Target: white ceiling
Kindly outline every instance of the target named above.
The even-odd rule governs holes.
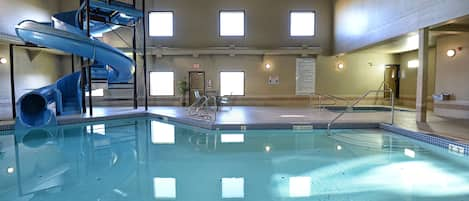
[[[418,49],[418,39],[417,32],[413,32],[402,36],[397,37],[369,47],[363,49],[364,52],[383,53],[392,54],[406,52],[416,50]],[[436,42],[436,38],[446,35],[452,35],[456,34],[469,33],[469,15],[461,18],[456,19],[437,25],[431,27],[429,45],[434,46]],[[456,32],[454,29],[455,26],[458,30]]]

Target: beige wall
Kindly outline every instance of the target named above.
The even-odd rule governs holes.
[[[334,11],[334,27],[335,53],[348,52],[354,50],[405,34],[416,31],[421,28],[444,22],[459,17],[464,16],[469,14],[469,4],[467,0],[391,0],[336,0]]]
[[[399,91],[400,89],[400,95],[404,98],[411,98],[415,99],[416,94],[417,82],[417,68],[408,68],[408,61],[414,60],[418,60],[418,51],[413,51],[400,54],[401,74],[400,86]],[[428,97],[435,93],[435,54],[436,48],[430,48],[428,56],[428,86],[427,91]]]
[[[435,90],[437,93],[446,92],[451,94],[451,100],[447,101],[435,101],[435,108],[434,110],[435,114],[446,117],[469,119],[469,91],[467,90],[469,73],[469,58],[468,54],[469,40],[469,33],[455,35],[438,37],[437,41],[436,56],[437,60],[436,65],[436,83]],[[456,49],[458,54],[451,58],[446,56],[446,51],[449,49]],[[463,49],[458,50],[459,46]]]
[[[194,70],[206,71],[206,81],[212,80],[213,88],[208,90],[219,90],[219,71],[245,71],[245,96],[234,98],[238,99],[237,103],[243,105],[303,105],[308,103],[308,97],[295,95],[296,81],[296,56],[289,56],[200,56],[198,59],[191,56],[165,56],[161,58],[152,57],[149,61],[150,67],[150,71],[174,71],[176,82],[183,79],[188,76],[188,72]],[[384,69],[381,64],[392,64],[398,62],[397,56],[389,54],[377,54],[357,52],[340,57],[317,56],[316,92],[324,93],[353,98],[357,97],[371,89],[378,89],[384,77]],[[151,97],[151,100],[159,100],[154,104],[175,104],[170,102],[179,99],[175,97]],[[267,85],[269,75],[279,75],[280,85]],[[336,68],[337,61],[342,61],[345,65],[344,69],[339,72]],[[273,64],[271,70],[266,70],[263,66],[267,63]],[[194,63],[200,64],[200,69],[191,69]],[[370,68],[369,62],[376,64]]]
[[[454,99],[459,100],[469,100],[469,90],[467,89],[469,76],[469,33],[457,35],[440,37],[437,39],[436,60],[436,84],[435,91],[439,93],[440,92],[446,92],[454,94]],[[462,50],[457,52],[456,56],[452,58],[446,56],[446,51],[449,49],[457,49],[458,47],[462,47]]]
[[[63,56],[53,54],[42,51],[32,52],[21,47],[14,47],[14,65],[15,87],[15,95],[17,100],[24,94],[32,90],[54,83],[59,78],[71,72],[71,65],[64,65]],[[12,114],[11,107],[11,96],[10,73],[9,46],[10,45],[0,44],[0,57],[5,57],[9,60],[7,64],[0,64],[0,119],[10,119]],[[32,56],[37,53],[37,56]]]
[[[332,31],[332,7],[333,1],[327,0],[297,0],[293,1],[279,0],[199,0],[195,1],[181,0],[155,0],[150,2],[149,11],[168,10],[174,11],[174,37],[168,39],[162,38],[150,38],[150,44],[153,46],[163,46],[183,48],[226,46],[231,45],[261,48],[276,48],[286,46],[299,46],[303,45],[320,46],[326,53],[331,49]],[[223,9],[246,9],[246,37],[239,39],[221,39],[218,35],[218,12]],[[316,36],[312,37],[294,38],[289,37],[289,10],[312,10],[316,11],[317,22],[316,29]]]
[[[416,90],[417,78],[417,68],[408,68],[408,61],[413,60],[418,60],[418,51],[412,51],[410,52],[402,53],[398,56],[400,56],[400,66],[401,70],[400,87],[400,100],[399,100],[401,104],[410,107],[415,107]],[[436,57],[435,59],[436,49],[434,48],[430,48],[428,58],[428,80],[427,91],[428,99],[431,104],[431,97],[435,92],[435,71]]]
[[[14,35],[16,36],[14,28],[16,24],[24,20],[35,20],[41,22],[51,22],[50,15],[59,12],[59,0],[4,0],[0,0],[0,11],[2,18],[0,21],[0,34]]]
[[[59,56],[42,51],[41,51],[32,61],[28,55],[28,50],[24,49],[25,48],[16,47],[14,51],[14,60],[15,70],[14,74],[15,78],[15,86],[16,98],[17,100],[24,94],[32,90],[54,83],[59,78],[66,74],[70,73],[71,66],[61,66],[61,57]]]
[[[386,64],[393,64],[397,62],[397,58],[391,54],[367,53],[358,52],[339,57],[326,57],[320,56],[318,62],[317,90],[319,92],[337,95],[354,96],[358,96],[371,89],[377,89],[384,80],[384,70],[383,66]],[[336,67],[338,62],[344,62],[345,67],[342,71],[338,71]],[[368,65],[372,62],[372,66]]]
[[[0,64],[0,120],[5,119],[9,119],[12,115],[11,104],[10,71],[9,47],[9,45],[7,44],[1,44],[0,42],[0,58],[7,58],[8,62],[5,64]]]

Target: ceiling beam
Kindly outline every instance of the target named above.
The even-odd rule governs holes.
[[[463,24],[447,24],[449,25],[445,25],[431,29],[431,31],[441,31],[458,32],[469,32],[469,25]]]

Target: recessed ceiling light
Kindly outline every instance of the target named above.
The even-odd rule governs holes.
[[[0,63],[2,64],[6,64],[7,63],[7,59],[2,57],[1,59],[0,57]]]
[[[265,68],[268,69],[272,68],[271,67],[271,64],[265,64]]]

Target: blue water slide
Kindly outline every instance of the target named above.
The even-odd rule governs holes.
[[[135,71],[134,62],[131,58],[127,57],[123,52],[92,37],[87,37],[86,32],[78,28],[80,26],[79,19],[80,10],[56,14],[52,18],[52,23],[42,23],[31,20],[27,20],[23,21],[16,26],[16,30],[17,36],[26,42],[49,48],[55,49],[80,56],[95,61],[91,72],[93,78],[106,79],[110,82],[127,82],[132,79],[132,75]],[[59,79],[56,83],[39,89],[34,90],[22,96],[17,102],[17,126],[28,127],[40,127],[55,124],[55,115],[53,111],[49,106],[54,102],[56,115],[80,114],[82,109],[80,83],[81,78],[80,73],[73,73]],[[90,6],[93,12],[104,20],[102,21],[90,21],[90,34],[101,34],[115,29],[121,25],[127,25],[131,23],[135,23],[142,15],[141,11],[136,10],[127,4],[121,3],[110,4],[104,1],[92,0]],[[80,9],[84,8],[83,4]]]

